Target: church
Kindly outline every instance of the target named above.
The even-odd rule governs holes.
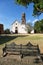
[[[27,31],[26,22],[25,13],[23,13],[22,16],[22,22],[21,23],[17,20],[14,21],[11,25],[11,30],[10,28],[11,33],[19,34],[23,34],[21,33],[25,34],[29,33]]]

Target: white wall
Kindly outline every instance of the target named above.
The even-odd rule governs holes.
[[[34,30],[32,30],[31,33],[32,35],[34,32]]]
[[[26,26],[21,24],[17,21],[15,21],[11,26],[11,31],[15,33],[15,27],[19,28],[18,29],[18,33],[27,33],[26,28]]]

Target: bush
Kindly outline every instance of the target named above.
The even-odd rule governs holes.
[[[7,29],[3,32],[6,34],[10,34],[10,30],[8,29]]]

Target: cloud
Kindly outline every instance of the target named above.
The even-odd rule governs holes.
[[[33,22],[33,24],[37,21],[39,20],[37,19],[36,18]]]

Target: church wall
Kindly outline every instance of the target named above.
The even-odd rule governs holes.
[[[24,29],[26,29],[25,25],[21,25],[19,28],[19,33],[26,33],[28,32]]]
[[[17,21],[15,21],[15,23],[13,23],[12,27],[11,25],[11,30],[14,34],[15,33],[15,29],[17,26],[18,33],[27,33],[26,28],[27,27],[23,24],[21,24]]]

